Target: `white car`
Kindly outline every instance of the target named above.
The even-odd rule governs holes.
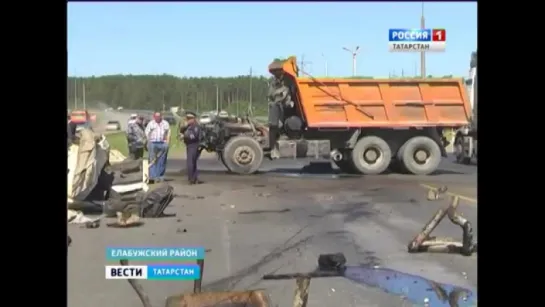
[[[207,124],[211,122],[212,121],[212,117],[211,116],[207,114],[204,114],[200,116],[198,122],[201,124]]]
[[[108,121],[106,126],[106,130],[109,131],[117,131],[121,130],[121,125],[119,121]]]

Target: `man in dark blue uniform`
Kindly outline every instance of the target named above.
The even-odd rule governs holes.
[[[187,170],[188,180],[190,184],[197,184],[204,183],[198,179],[198,173],[197,162],[199,158],[200,154],[200,146],[202,135],[201,128],[198,124],[196,118],[196,114],[192,112],[186,112],[186,124],[180,126],[180,135],[183,139],[186,146],[186,156]]]

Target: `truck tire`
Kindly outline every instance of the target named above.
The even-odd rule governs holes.
[[[399,152],[403,166],[410,173],[416,175],[428,175],[437,170],[442,157],[439,145],[431,138],[423,136],[418,136],[410,139],[402,146]]]
[[[471,157],[465,157],[464,154],[463,141],[463,137],[459,136],[458,135],[455,139],[454,147],[455,149],[456,162],[459,163],[469,165],[471,162]]]
[[[238,136],[229,140],[226,144],[222,153],[223,162],[230,172],[237,174],[252,174],[259,170],[262,163],[264,154],[260,144],[253,138],[246,136]]]
[[[390,164],[392,156],[391,150],[386,141],[379,137],[373,136],[367,136],[360,139],[356,144],[350,154],[351,161],[356,171],[362,174],[369,175],[374,175],[383,173],[387,169]]]

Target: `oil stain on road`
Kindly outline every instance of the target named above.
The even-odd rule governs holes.
[[[344,277],[355,282],[363,285],[377,288],[387,293],[400,296],[404,299],[410,302],[421,306],[446,307],[466,307],[477,306],[477,291],[448,284],[444,284],[433,281],[420,276],[405,273],[385,268],[365,266],[348,266],[344,272]]]

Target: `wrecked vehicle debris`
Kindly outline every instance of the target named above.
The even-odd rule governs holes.
[[[162,184],[151,189],[148,185],[148,161],[143,159],[135,160],[128,160],[120,153],[114,150],[110,151],[109,144],[104,136],[95,134],[91,129],[81,129],[68,150],[68,187],[67,192],[68,212],[68,222],[83,224],[96,223],[93,219],[83,216],[83,212],[94,212],[101,213],[107,217],[116,217],[118,212],[146,218],[160,217],[173,198],[172,188],[167,184]],[[118,221],[118,225],[127,225]]]
[[[473,234],[473,229],[471,223],[466,219],[456,212],[460,201],[458,196],[453,196],[450,205],[446,208],[442,208],[437,211],[431,219],[423,228],[421,232],[412,240],[408,244],[408,253],[427,252],[452,253],[458,253],[466,256],[470,256],[477,251],[477,242],[474,241]],[[461,227],[462,229],[462,238],[461,242],[450,238],[439,238],[430,236],[433,231],[445,217],[446,215],[452,223]],[[440,192],[444,193],[448,190],[445,188]],[[435,198],[438,199],[439,195]]]
[[[294,300],[294,306],[306,306],[308,298],[308,294],[311,278],[343,277],[362,285],[378,288],[388,293],[400,296],[414,304],[429,306],[462,307],[476,306],[477,302],[477,291],[453,285],[439,283],[420,276],[405,273],[390,269],[364,265],[356,266],[346,266],[346,257],[341,253],[335,254],[323,254],[319,256],[318,265],[318,269],[312,272],[304,273],[276,274],[271,274],[263,276],[263,280],[275,280],[296,279],[296,288]]]
[[[270,297],[265,290],[227,291],[202,292],[202,283],[204,267],[204,260],[202,259],[196,261],[200,268],[200,278],[194,281],[193,286],[193,293],[174,295],[167,297],[165,307],[178,307],[183,306],[190,307],[213,306],[244,306],[267,307],[273,306],[271,303]],[[136,279],[128,279],[129,284],[137,294],[144,307],[153,307],[149,298],[139,281]],[[121,265],[125,266],[129,265],[129,261],[124,259],[119,261]],[[207,252],[212,251],[208,249]]]

